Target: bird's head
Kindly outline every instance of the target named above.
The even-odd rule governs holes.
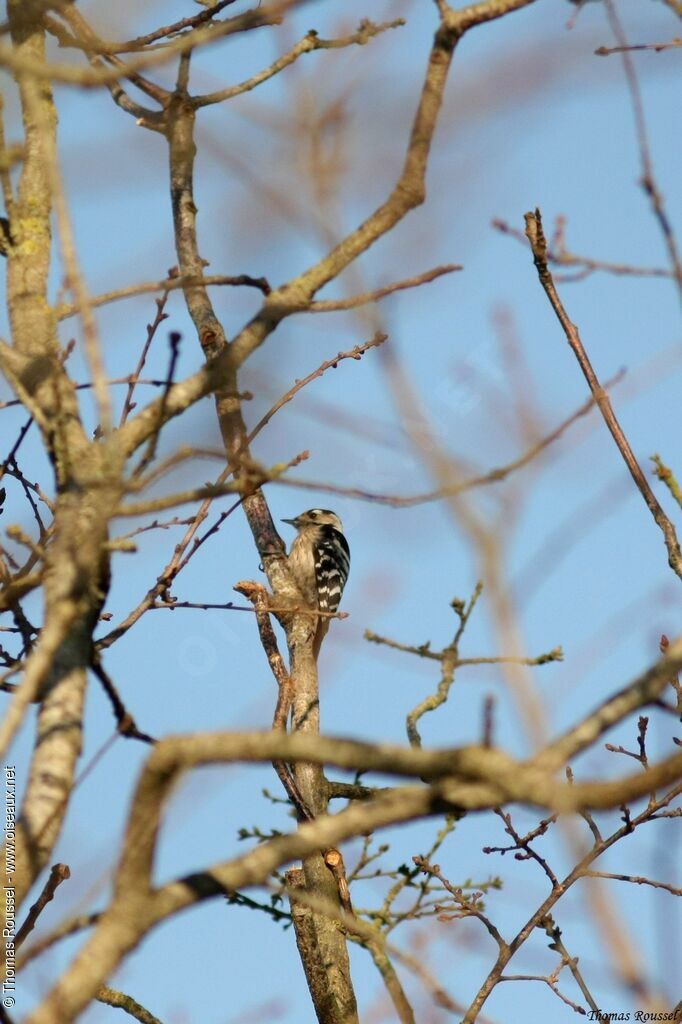
[[[314,508],[300,514],[296,517],[291,519],[283,519],[282,521],[292,525],[300,530],[306,527],[327,525],[333,527],[339,531],[344,532],[340,518],[333,511],[325,509]]]

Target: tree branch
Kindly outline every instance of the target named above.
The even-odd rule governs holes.
[[[547,247],[540,210],[525,214],[527,236],[530,243],[540,283],[561,325],[570,346],[586,379],[595,401],[632,477],[656,523],[662,531],[668,553],[668,563],[675,573],[682,579],[682,553],[675,529],[658,502],[644,474],[616,417],[607,394],[600,384],[580,337],[577,327],[571,322],[559,297],[547,261]]]

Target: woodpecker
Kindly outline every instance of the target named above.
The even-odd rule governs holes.
[[[350,553],[340,518],[330,510],[315,508],[302,513],[295,518],[281,520],[297,528],[298,534],[293,543],[288,558],[288,564],[296,583],[308,605],[321,611],[336,612],[348,577],[350,562]],[[329,628],[331,618],[321,617],[318,622],[313,644],[313,649],[316,660],[322,642]]]

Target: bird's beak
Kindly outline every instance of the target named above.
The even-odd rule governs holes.
[[[296,526],[297,524],[297,520],[296,518],[292,519],[288,519],[284,518],[280,521],[282,522]]]

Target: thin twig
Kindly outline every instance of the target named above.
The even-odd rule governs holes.
[[[292,400],[294,396],[308,384],[321,376],[330,368],[336,369],[340,361],[347,359],[359,360],[371,348],[377,347],[385,342],[388,336],[381,332],[376,332],[373,338],[367,342],[356,346],[351,351],[339,352],[337,356],[322,363],[316,370],[299,380],[272,406],[251,431],[247,437],[246,444],[250,445],[255,438],[282,407]]]
[[[26,919],[17,932],[14,941],[15,949],[19,948],[33,929],[40,915],[47,904],[52,900],[59,885],[70,877],[70,870],[68,866],[60,862],[52,866],[49,877],[45,883],[40,895],[29,911]]]
[[[624,881],[638,885],[646,885],[665,890],[676,896],[682,896],[682,888],[676,887],[668,883],[653,880],[648,877],[598,871],[586,871],[584,876]]]
[[[159,511],[206,498],[215,498],[244,490],[247,483],[255,490],[267,482],[273,482],[278,479],[290,469],[295,467],[309,457],[309,451],[303,451],[287,462],[265,469],[252,469],[250,475],[252,479],[248,479],[246,473],[237,481],[228,481],[219,485],[211,484],[145,502],[132,503],[116,508],[111,514],[115,517],[131,517]]]
[[[641,185],[650,201],[652,211],[661,231],[668,253],[669,260],[676,280],[680,297],[682,300],[682,261],[674,231],[665,207],[663,196],[657,185],[651,154],[643,103],[634,62],[630,53],[627,40],[613,0],[605,0],[605,7],[610,26],[618,43],[622,48],[621,57],[631,99],[641,165]]]
[[[349,36],[338,39],[321,39],[314,30],[310,31],[285,54],[266,68],[239,84],[208,94],[195,97],[193,101],[197,108],[220,103],[250,91],[288,67],[304,54],[319,50],[339,49],[354,45],[364,45],[376,36],[388,30],[406,25],[404,19],[400,18],[393,21],[377,25],[366,19],[362,21],[357,31]]]
[[[10,463],[16,463],[16,455],[20,447],[23,442],[30,427],[33,422],[33,418],[31,415],[20,429],[19,434],[10,451],[0,467],[0,482],[4,476]],[[19,399],[16,404],[23,404]]]
[[[506,950],[501,949],[496,962],[464,1016],[462,1024],[473,1024],[479,1018],[480,1010],[501,978],[504,968],[537,927],[542,927],[542,923],[560,898],[591,869],[592,863],[633,829],[646,822],[653,820],[656,810],[664,807],[679,794],[682,787],[678,784],[634,819],[629,830],[626,825],[618,829],[600,843],[595,843],[594,847],[577,863],[566,877],[550,893],[507,946]],[[630,977],[628,981],[639,989],[639,979]]]
[[[19,970],[23,969],[27,964],[60,941],[78,932],[91,927],[96,924],[100,917],[100,913],[96,912],[73,917],[64,922],[53,931],[42,938],[37,940],[25,950],[16,963]]]
[[[482,852],[487,853],[499,852],[503,854],[512,851],[518,851],[515,855],[516,859],[534,860],[540,866],[547,876],[553,889],[559,885],[556,876],[545,858],[540,855],[531,845],[534,839],[545,834],[556,821],[557,816],[553,815],[541,821],[539,825],[524,836],[519,835],[514,825],[511,814],[504,812],[501,808],[497,808],[495,812],[503,822],[507,833],[514,841],[514,845],[510,847],[484,847]]]
[[[655,521],[663,533],[668,554],[668,563],[675,573],[682,579],[682,554],[674,526],[659,504],[646,478],[614,413],[607,393],[600,384],[580,337],[577,327],[571,322],[559,297],[547,261],[547,246],[542,224],[540,209],[525,214],[527,236],[530,243],[539,280],[560,323],[570,346],[574,353],[607,426],[629,470],[631,475]]]
[[[454,681],[458,658],[459,644],[469,619],[482,592],[483,584],[479,581],[468,604],[457,598],[450,603],[458,618],[459,624],[452,642],[441,653],[441,677],[436,692],[429,695],[408,713],[406,720],[406,729],[410,743],[414,746],[421,746],[421,737],[417,728],[417,723],[422,716],[428,712],[433,711],[447,701],[451,687]]]
[[[254,607],[237,605],[232,602],[217,603],[181,601],[173,599],[168,601],[156,601],[149,610],[158,610],[165,609],[170,610],[183,609],[239,611],[253,613]],[[326,619],[343,619],[348,618],[349,613],[341,611],[334,612],[311,609],[305,606],[289,605],[279,606],[269,602],[268,611],[276,615],[305,614]],[[249,584],[249,586],[257,586],[257,584]]]
[[[271,670],[278,687],[278,697],[273,718],[272,729],[285,732],[293,698],[293,688],[292,681],[279,651],[277,640],[270,619],[269,595],[262,585],[249,581],[242,581],[233,587],[237,592],[243,594],[252,604],[254,609],[261,642]],[[313,816],[298,788],[292,771],[285,761],[273,760],[273,766],[287,794],[297,811],[300,821],[312,820]]]
[[[72,64],[31,61],[8,45],[0,44],[0,65],[16,73],[33,77],[38,81],[54,81],[91,88],[117,81],[124,77],[129,78],[142,69],[168,63],[172,57],[188,53],[202,45],[210,43],[234,34],[253,30],[263,26],[279,23],[282,17],[299,0],[276,0],[258,9],[247,10],[242,14],[207,25],[200,26],[168,42],[153,44],[135,56],[126,65],[119,61],[116,66],[87,69],[77,67]],[[66,6],[61,14],[73,14]]]
[[[418,287],[426,283],[433,281],[442,276],[463,269],[462,265],[447,264],[435,268],[407,279],[401,280],[380,288],[345,299],[315,300],[309,305],[309,312],[318,313],[326,313],[354,309],[360,306],[379,301],[385,297],[399,291]]]
[[[579,274],[571,276],[567,275],[557,276],[558,281],[566,282],[579,280],[595,272],[604,272],[619,276],[670,278],[675,277],[671,270],[661,267],[645,267],[590,258],[576,255],[566,249],[564,240],[565,218],[556,217],[556,227],[552,241],[547,247],[547,262],[552,265],[579,268]],[[504,234],[514,238],[525,246],[529,244],[526,234],[499,218],[494,218],[491,224],[494,228]]]
[[[172,556],[158,577],[154,586],[150,588],[142,599],[120,624],[99,640],[96,645],[98,649],[106,649],[122,636],[154,605],[158,598],[169,595],[171,586],[178,575],[193,556],[201,545],[212,533],[217,532],[222,521],[239,507],[243,499],[241,498],[220,515],[218,522],[200,538],[194,539],[201,524],[206,518],[213,499],[209,497],[205,499],[188,525],[188,529],[179,543],[174,547]],[[215,486],[220,486],[230,474],[228,466],[215,481]],[[195,539],[190,552],[185,555],[188,546]]]
[[[454,662],[455,667],[481,665],[504,664],[518,664],[532,667],[563,660],[563,653],[562,648],[558,647],[533,658],[521,658],[500,656],[496,657],[456,658]],[[408,645],[379,635],[370,630],[365,630],[364,639],[377,644],[386,646],[405,653],[411,653],[428,660],[442,662],[446,656],[445,651],[432,651],[428,641],[421,645]]]
[[[164,425],[166,414],[166,405],[169,391],[173,384],[176,366],[179,355],[181,336],[178,331],[171,331],[169,335],[169,343],[170,351],[167,375],[167,385],[164,390],[158,408],[158,422],[157,427],[149,440],[147,449],[133,472],[133,477],[139,478],[145,468],[155,459],[160,433]]]
[[[612,47],[601,46],[594,51],[595,55],[602,56],[607,56],[612,54],[647,50],[656,52],[660,52],[669,49],[682,47],[682,38],[676,37],[671,40],[663,43],[638,44],[614,46]]]
[[[529,464],[551,444],[558,440],[578,419],[586,415],[599,402],[595,396],[591,396],[580,408],[563,422],[552,432],[532,446],[520,456],[504,466],[494,468],[485,473],[446,485],[434,490],[410,495],[393,495],[356,487],[341,485],[326,481],[295,478],[281,478],[272,482],[299,489],[311,489],[358,499],[399,508],[416,506],[455,496],[478,487],[489,486],[505,480],[508,476]],[[622,379],[623,373],[619,372],[605,384],[605,388],[611,387]]]
[[[139,380],[147,358],[151,344],[160,324],[169,316],[164,312],[168,296],[168,289],[164,289],[161,297],[156,299],[157,311],[153,322],[147,325],[147,335],[137,364],[129,382],[119,422],[119,428],[124,424],[128,416],[135,406],[133,399],[134,390]]]
[[[476,900],[464,898],[462,889],[454,886],[443,874],[438,864],[431,864],[426,858],[419,856],[413,856],[413,861],[420,871],[439,880],[447,892],[451,895],[458,910],[454,916],[461,917],[474,917],[482,923],[501,951],[508,951],[508,946],[498,929],[478,907]]]
[[[177,275],[153,282],[146,282],[111,291],[92,297],[90,301],[91,309],[113,302],[159,291],[169,292],[197,284],[204,286],[244,286],[258,289],[265,295],[269,294],[270,286],[265,278],[256,278],[243,274],[230,276],[222,275],[208,275],[200,277],[196,275]],[[79,310],[76,304],[58,306],[56,313],[59,320],[67,319],[77,314]]]
[[[91,669],[99,680],[111,704],[117,724],[117,729],[120,734],[128,738],[137,739],[145,743],[152,744],[156,742],[153,737],[139,730],[132,715],[126,708],[113,682],[103,667],[99,654],[94,653]]]
[[[96,52],[102,55],[130,52],[136,52],[149,49],[151,44],[166,37],[178,34],[186,30],[195,28],[213,19],[217,14],[237,0],[216,0],[216,2],[196,15],[184,18],[159,28],[147,34],[123,41],[105,41],[99,38],[96,43]],[[61,42],[60,45],[67,45],[89,50],[84,41],[72,36],[68,41]]]

